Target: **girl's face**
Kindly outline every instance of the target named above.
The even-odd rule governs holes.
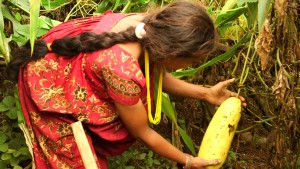
[[[188,67],[198,63],[202,60],[201,57],[195,58],[188,58],[176,57],[172,57],[172,58],[167,60],[163,62],[163,64],[167,69],[171,71],[175,71],[179,69],[181,69],[188,68]]]

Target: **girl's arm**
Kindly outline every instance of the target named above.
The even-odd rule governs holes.
[[[119,103],[115,102],[117,108],[120,115],[122,121],[131,134],[136,138],[142,142],[148,147],[155,152],[160,155],[181,164],[185,165],[186,159],[186,154],[181,151],[175,147],[154,130],[148,126],[148,120],[146,111],[144,106],[141,100],[136,104],[131,106],[123,105]],[[211,165],[216,165],[220,162],[217,160],[205,160],[198,158],[192,157],[192,164],[193,168],[200,168],[204,166]]]
[[[237,93],[227,90],[226,87],[230,85],[230,84],[234,82],[234,79],[230,79],[225,81],[220,82],[214,86],[210,87],[212,88],[208,88],[198,85],[189,83],[174,77],[170,73],[166,73],[163,80],[163,91],[170,94],[185,97],[202,100],[205,100],[212,104],[217,105],[219,105],[225,100],[229,97],[233,97],[237,96]],[[245,100],[242,96],[238,96],[241,101],[244,102]],[[246,106],[246,103],[243,103],[243,106]]]

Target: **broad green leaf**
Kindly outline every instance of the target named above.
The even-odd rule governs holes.
[[[230,158],[236,160],[237,158],[237,156],[235,152],[231,151],[229,151],[228,154]]]
[[[53,20],[49,19],[51,18],[44,17],[40,17],[38,20],[38,25],[36,31],[36,37],[40,37],[42,36],[46,33],[52,28],[57,25],[61,23],[61,22]],[[23,44],[24,44],[23,42],[27,42],[27,41],[30,37],[31,36],[27,33],[30,31],[30,25],[19,25],[16,29],[16,33],[18,34],[14,34],[13,39],[13,40],[17,42],[21,42]]]
[[[0,112],[4,112],[10,109],[9,108],[9,107],[3,103],[1,101],[0,103]]]
[[[20,151],[16,151],[12,153],[13,155],[13,157],[17,157],[21,155],[21,152]]]
[[[146,155],[150,158],[154,157],[153,156],[153,152],[152,151],[148,151],[150,152]]]
[[[1,155],[1,159],[4,160],[8,160],[13,156],[9,153],[4,153]]]
[[[239,6],[239,7],[247,3],[259,2],[257,1],[259,0],[238,0],[237,2],[237,6]]]
[[[14,157],[11,157],[9,161],[10,163],[10,165],[14,166],[14,169],[16,165],[17,167],[20,161],[20,158],[17,158],[13,156]]]
[[[21,166],[17,165],[16,166],[15,165],[13,169],[23,169]]]
[[[8,149],[8,144],[6,143],[2,144],[0,144],[0,152],[6,152]]]
[[[270,4],[270,0],[259,0],[258,3],[258,25],[259,33],[261,29],[264,21],[265,21],[266,16],[269,10]]]
[[[56,8],[64,5],[68,3],[67,2],[66,0],[42,0],[41,3],[42,1],[42,6],[47,10],[52,10]]]
[[[237,48],[241,46],[244,43],[248,41],[249,41],[249,33],[248,33],[238,42],[230,49],[225,53],[218,56],[207,62],[203,64],[199,67],[194,69],[189,69],[181,71],[172,72],[172,76],[173,75],[178,78],[185,76],[192,76],[196,73],[202,70],[207,67],[211,66],[216,63],[220,61],[224,61],[230,59],[236,52]]]
[[[29,152],[28,147],[21,147],[19,150],[19,152],[23,155],[29,155]]]
[[[34,42],[36,38],[37,33],[38,21],[39,14],[40,8],[41,0],[30,0],[30,38],[31,50],[31,54],[32,54],[34,47]]]
[[[8,107],[10,108],[14,107],[15,103],[15,98],[12,96],[6,96],[3,100],[2,102]]]
[[[144,160],[145,159],[147,154],[145,153],[140,153],[137,157],[137,159],[142,160]]]
[[[19,44],[19,45],[23,45],[28,41],[29,37],[25,37],[18,34],[14,34],[11,36],[12,40],[13,41]]]
[[[16,6],[20,9],[29,14],[30,6],[29,0],[9,0],[12,4]]]
[[[153,159],[151,158],[147,158],[148,165],[153,166]]]
[[[154,158],[153,163],[156,165],[161,165],[161,162],[159,160],[155,159]]]
[[[222,27],[223,25],[236,19],[241,15],[247,10],[247,6],[243,6],[245,7],[240,7],[229,10],[224,13],[220,13],[217,17],[215,21],[216,26],[218,27]]]
[[[189,149],[192,153],[194,155],[196,155],[196,152],[194,148],[192,140],[190,138],[182,128],[178,126],[178,129],[181,136],[183,140]]]
[[[19,12],[14,15],[15,18],[19,23],[22,19],[22,17],[20,13]]]
[[[10,108],[9,111],[8,110],[5,114],[11,119],[13,119],[11,120],[17,119],[18,115],[17,117],[17,111],[16,107],[12,107],[14,108]]]
[[[209,16],[213,17],[214,13],[213,9],[214,9],[215,6],[211,5],[213,6],[209,6],[207,10],[207,12],[209,15]]]
[[[41,16],[40,15],[39,20],[43,20],[41,21],[39,21],[39,26],[46,29],[50,29],[62,23],[62,22],[55,20],[52,19],[48,17],[44,16]],[[41,23],[45,25],[43,27],[41,24]]]
[[[15,27],[19,26],[20,25],[21,25],[19,21],[15,19],[16,18],[12,16],[8,10],[8,8],[2,5],[1,6],[1,10],[3,17],[11,21],[13,25],[13,29],[15,30]]]
[[[2,131],[0,131],[0,144],[1,146],[4,142],[5,144],[5,142],[7,139],[7,138],[6,134]],[[0,151],[1,151],[1,150],[0,149]]]
[[[7,162],[0,160],[0,168],[2,169],[6,169],[7,167]]]
[[[227,22],[229,23],[225,23],[222,27],[219,28],[220,35],[223,37],[225,36],[225,33],[227,29],[233,26],[232,23],[234,22]]]

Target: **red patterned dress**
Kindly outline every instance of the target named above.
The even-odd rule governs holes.
[[[145,79],[137,60],[131,55],[117,45],[112,46],[112,47],[92,53],[82,53],[77,56],[70,58],[59,57],[53,53],[49,53],[42,59],[32,62],[21,68],[19,77],[18,86],[22,108],[26,122],[26,125],[29,130],[33,144],[33,151],[35,164],[38,169],[61,168],[84,168],[82,160],[74,138],[70,124],[79,120],[82,121],[92,150],[99,168],[103,169],[107,168],[106,160],[106,156],[118,155],[127,149],[135,140],[128,132],[121,121],[115,106],[114,101],[127,105],[132,105],[138,102],[139,99],[146,100]],[[91,31],[99,33],[111,29],[114,24],[127,15],[108,12],[107,13],[89,18],[72,20],[62,24],[54,28],[42,38],[48,42],[52,42],[54,39],[66,36],[74,36],[84,31]]]

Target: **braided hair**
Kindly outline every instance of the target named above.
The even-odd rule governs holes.
[[[216,33],[213,22],[203,7],[194,3],[184,1],[172,3],[161,9],[146,16],[143,20],[145,27],[146,35],[141,39],[137,38],[135,34],[135,27],[129,27],[125,30],[117,33],[115,32],[105,32],[98,34],[91,32],[84,32],[77,36],[73,37],[66,37],[54,40],[51,45],[51,51],[59,56],[66,57],[73,57],[82,52],[91,52],[107,48],[119,43],[134,42],[139,42],[144,50],[148,50],[150,57],[150,62],[159,63],[169,57],[167,56],[174,56],[187,58],[194,57],[198,57],[202,55],[207,54],[214,49],[216,38]],[[46,41],[42,40],[35,40],[34,50],[31,56],[30,42],[19,48],[12,54],[14,57],[11,62],[7,65],[7,70],[8,80],[17,81],[20,66],[32,61],[42,58],[49,52]]]

